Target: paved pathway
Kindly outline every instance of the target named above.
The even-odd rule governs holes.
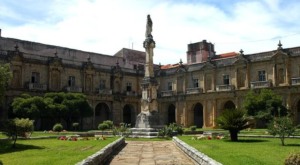
[[[109,164],[112,165],[194,165],[190,158],[187,157],[182,151],[178,149],[172,141],[127,141],[125,147],[116,155],[113,158]]]

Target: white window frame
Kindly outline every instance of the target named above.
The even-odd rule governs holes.
[[[68,82],[68,86],[73,87],[75,86],[75,79],[76,81],[75,76],[69,76]]]
[[[38,72],[32,72],[31,79],[31,83],[39,83],[40,81],[40,73]]]
[[[266,74],[265,70],[259,70],[258,73],[258,81],[266,81]]]
[[[223,85],[230,85],[230,77],[227,73],[226,75],[223,75]]]

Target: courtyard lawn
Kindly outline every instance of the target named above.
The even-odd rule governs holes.
[[[192,140],[192,136],[179,136],[179,138],[199,151],[205,154],[219,162],[225,165],[238,165],[242,164],[253,165],[262,165],[260,164],[269,165],[282,165],[286,157],[291,153],[300,152],[300,139],[286,139],[286,146],[281,146],[281,141],[277,138],[239,138],[240,142],[232,142],[228,140],[215,140],[217,139],[209,140]]]
[[[109,137],[105,140],[94,140],[94,138],[88,138],[91,140],[73,141],[68,141],[53,139],[31,140],[18,140],[17,144],[15,149],[12,149],[10,141],[0,140],[0,160],[2,160],[3,164],[24,165],[24,164],[39,165],[45,165],[52,164],[61,165],[70,164],[74,164],[97,152],[110,143],[118,139],[120,137]]]

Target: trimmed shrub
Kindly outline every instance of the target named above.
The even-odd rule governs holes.
[[[64,129],[63,128],[62,124],[58,123],[53,126],[53,131],[60,132]]]
[[[104,123],[102,123],[98,125],[98,129],[103,131],[109,128],[109,125],[103,122]]]
[[[195,126],[190,126],[190,130],[193,132],[196,131],[197,127],[198,126],[193,125]]]
[[[102,122],[108,125],[108,129],[112,129],[113,127],[113,121],[109,120],[104,121]]]
[[[80,123],[72,123],[72,126],[74,130],[78,130],[79,124]]]
[[[298,153],[294,153],[289,155],[285,160],[284,164],[287,165],[300,165],[300,152]]]

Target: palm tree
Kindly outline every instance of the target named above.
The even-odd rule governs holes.
[[[223,111],[223,112],[217,119],[217,123],[221,129],[229,130],[231,141],[238,141],[238,135],[239,131],[250,127],[250,125],[246,116],[246,112],[242,110],[238,109],[227,109]]]

